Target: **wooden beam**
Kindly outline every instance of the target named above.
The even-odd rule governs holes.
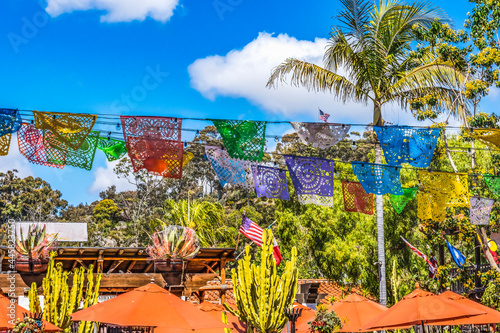
[[[81,264],[81,266],[88,270],[88,266],[86,265],[85,264],[82,260],[76,260],[77,262]]]
[[[2,264],[3,266],[3,261],[6,255],[6,251],[2,249],[1,251],[0,249],[0,271],[1,273],[3,269],[2,266],[3,268]]]
[[[123,261],[124,260],[117,260],[119,261],[114,261],[110,268],[107,272],[106,274],[108,274],[114,271]]]
[[[131,270],[135,265],[137,262],[137,260],[133,260],[135,261],[132,261],[129,265],[127,269],[127,271],[131,271]]]
[[[84,249],[80,249],[79,248],[78,253],[80,256],[83,255],[83,254],[85,250]]]
[[[147,261],[152,259],[148,257],[107,257],[104,259],[109,260],[114,260],[135,261]],[[71,261],[79,259],[84,260],[99,260],[99,257],[55,257],[56,262],[57,261]],[[189,262],[219,262],[222,260],[219,258],[195,258],[187,260]],[[226,258],[226,262],[230,261],[234,261],[234,259],[230,258]],[[6,255],[5,259],[10,259]]]
[[[105,250],[101,250],[103,249],[99,250],[99,255],[97,259],[97,273],[102,273],[103,271],[103,265],[104,259],[102,255],[104,251]]]
[[[71,271],[73,271],[76,267],[78,263],[78,262],[79,261],[75,260],[72,265]]]
[[[219,269],[220,267],[221,286],[221,304],[224,304],[226,299],[225,294],[226,290],[224,289],[222,289],[222,285],[225,285],[226,283],[226,272],[225,268],[226,262],[225,257],[222,257],[221,259]]]
[[[213,270],[214,269],[205,262],[202,262],[202,263],[207,269],[208,270],[213,273],[219,275]]]
[[[144,270],[143,273],[147,273],[151,268],[153,266],[154,262],[152,259],[151,261],[148,265]]]
[[[62,255],[64,253],[64,249],[59,249],[58,252],[59,255]]]

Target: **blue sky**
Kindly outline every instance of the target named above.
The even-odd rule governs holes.
[[[318,0],[307,3],[297,1],[229,0],[48,0],[44,1],[22,0],[3,0],[0,15],[0,69],[4,77],[0,82],[0,107],[51,111],[120,114],[279,120],[316,121],[318,107],[331,114],[331,122],[370,123],[370,107],[359,105],[343,105],[327,95],[308,92],[304,89],[285,87],[273,91],[264,87],[271,68],[290,56],[320,63],[326,39],[341,4],[335,0]],[[98,193],[113,183],[120,189],[127,189],[127,183],[112,176],[113,164],[106,162],[104,155],[98,152],[91,172],[68,167],[63,170],[31,165],[18,153],[17,142],[14,138],[9,156],[0,158],[0,170],[18,169],[21,176],[32,175],[41,177],[63,193],[63,197],[71,203],[89,202],[98,199]],[[438,1],[459,28],[472,6],[467,1]],[[405,124],[412,122],[411,115],[400,113],[395,107],[387,107],[384,117],[394,123]],[[268,133],[275,135],[290,131],[290,126],[270,126]],[[209,123],[185,122],[184,127],[201,129]],[[144,91],[145,79],[149,87],[145,96],[136,95],[138,91]],[[494,104],[496,91],[482,107]],[[156,71],[156,80],[146,77]],[[189,133],[182,133],[187,140],[191,137]]]

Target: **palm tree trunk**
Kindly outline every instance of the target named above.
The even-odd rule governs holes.
[[[376,195],[376,213],[377,235],[377,248],[378,256],[379,278],[379,294],[380,304],[386,306],[387,304],[386,266],[385,253],[384,217],[383,206],[383,195]],[[374,109],[374,120],[373,125],[382,126],[383,124],[381,113],[381,105],[375,102]],[[375,163],[382,164],[382,151],[378,139],[375,139]]]

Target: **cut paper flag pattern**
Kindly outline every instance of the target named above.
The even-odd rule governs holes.
[[[429,266],[429,277],[434,278],[438,268],[437,262],[431,253],[431,256],[432,260],[430,259],[423,253],[415,247],[408,242],[407,240],[400,236],[401,238],[412,251],[415,254],[419,257],[425,260],[426,262]]]
[[[131,160],[134,172],[144,169],[155,175],[169,178],[182,179],[183,161],[183,144],[181,141],[181,135],[182,119],[165,117],[148,117],[120,116],[124,136],[128,154]]]
[[[260,247],[262,247],[263,229],[258,225],[245,216],[243,216],[239,232],[252,241]],[[275,260],[277,267],[283,259],[277,242],[273,236],[273,253]]]
[[[473,129],[473,130],[470,134],[475,138],[489,146],[493,146],[493,148],[500,149],[500,129]]]
[[[495,201],[494,199],[485,198],[481,197],[470,197],[470,220],[473,225],[489,225],[489,221],[491,210]]]
[[[43,131],[38,129],[33,125],[23,125],[18,132],[18,143],[20,152],[30,163],[59,168],[64,168],[66,161],[67,152],[63,150],[52,150],[50,151],[51,155],[47,155],[47,148],[50,150],[50,147],[45,146],[43,138]],[[49,156],[53,162],[47,161]]]
[[[12,134],[16,132],[21,128],[22,124],[22,119],[20,115],[16,110],[10,109],[0,109],[0,137],[8,134]]]
[[[404,209],[409,201],[415,199],[418,189],[417,187],[414,187],[410,188],[402,188],[403,194],[401,195],[390,195],[390,201],[393,207],[398,214],[400,214]]]
[[[372,193],[378,195],[388,194],[398,195],[402,195],[403,193],[400,180],[400,167],[379,164],[360,162],[352,162],[352,166],[354,173],[360,182],[366,193]]]
[[[442,222],[446,217],[446,207],[469,207],[469,190],[468,175],[463,173],[453,173],[435,172],[419,171],[419,178],[422,185],[422,190],[418,192],[418,209],[417,216],[422,220],[431,220],[437,222]]]
[[[369,215],[373,215],[373,194],[367,194],[360,183],[354,182],[342,181],[343,196],[344,202],[344,210],[347,212],[357,212]]]
[[[281,169],[269,167],[264,166],[252,165],[252,171],[254,183],[257,195],[257,197],[261,197],[274,198],[285,200],[290,200],[288,188],[286,175],[286,171]]]
[[[249,188],[251,188],[253,184],[249,179],[249,172],[248,170],[251,164],[250,162],[246,161],[233,159],[229,156],[228,152],[218,147],[205,146],[205,153],[213,168],[222,186],[225,186],[226,184],[239,185]]]
[[[97,148],[104,153],[108,161],[114,161],[120,159],[127,154],[127,151],[125,142],[120,140],[111,139],[100,137],[97,144]]]
[[[457,249],[446,240],[445,239],[447,247],[454,261],[459,268],[463,268],[463,265],[464,267],[466,257]]]
[[[95,115],[62,113],[54,112],[47,112],[33,111],[35,127],[41,130],[50,130],[58,140],[74,150],[78,150],[84,142],[87,135],[89,135],[98,117]]]
[[[51,131],[44,131],[43,139],[48,162],[56,165],[61,164],[75,167],[90,171],[92,167],[96,151],[99,132],[91,132],[85,139],[83,144],[76,150],[59,141]],[[65,160],[60,160],[60,156],[65,156]]]
[[[334,161],[330,160],[310,157],[303,157],[288,155],[282,155],[285,159],[296,193],[301,204],[312,204],[333,207],[334,173]]]
[[[338,124],[304,123],[306,122],[290,122],[292,126],[301,140],[306,145],[310,145],[316,148],[325,149],[335,145],[346,137],[351,127],[350,125]]]
[[[392,165],[399,165],[403,163],[408,163],[413,166],[424,168],[428,167],[432,159],[440,132],[440,129],[426,129],[403,126],[375,126],[374,129],[381,144],[383,150],[386,163]]]
[[[0,156],[7,156],[10,148],[11,138],[12,140],[12,134],[18,131],[22,125],[22,120],[19,113],[15,110],[11,109],[0,109]]]
[[[484,175],[483,178],[485,182],[490,190],[494,195],[496,198],[500,198],[500,176]]]
[[[222,137],[224,144],[230,157],[238,159],[253,161],[261,161],[263,157],[264,147],[266,142],[265,137],[267,123],[262,121],[248,121],[226,120],[213,120],[213,123]]]

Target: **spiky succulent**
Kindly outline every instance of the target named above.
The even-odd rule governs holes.
[[[48,257],[48,253],[51,246],[53,245],[57,238],[57,235],[50,240],[48,238],[46,231],[46,226],[44,226],[33,224],[29,226],[28,233],[24,239],[23,233],[21,228],[20,232],[20,236],[16,240],[15,251],[21,256],[36,260]]]
[[[154,233],[151,238],[154,245],[148,246],[147,252],[152,259],[183,259],[185,260],[194,258],[197,254],[200,248],[200,243],[193,229],[187,227],[183,227],[175,225],[168,226],[164,226],[162,230]]]

